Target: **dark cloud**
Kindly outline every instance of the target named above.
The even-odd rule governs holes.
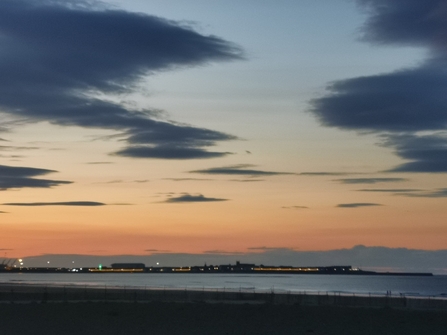
[[[397,135],[393,136],[389,136],[388,140],[384,144],[385,146],[394,147],[398,156],[410,161],[389,170],[391,172],[430,172],[434,173],[439,172],[447,172],[447,136],[439,135],[428,135],[424,136],[410,135]]]
[[[304,206],[284,206],[281,208],[286,209],[308,209],[308,207]]]
[[[333,180],[344,184],[371,184],[384,183],[397,182],[401,182],[408,181],[408,179],[402,178],[345,178],[343,179],[339,179]]]
[[[26,167],[22,167],[8,166],[0,165],[0,190],[3,190],[15,188],[49,188],[60,185],[65,184],[69,184],[73,182],[69,181],[65,181],[44,179],[37,179],[33,177],[35,177],[44,175],[52,173],[57,171],[43,169]]]
[[[295,174],[293,173],[268,171],[259,170],[251,169],[248,169],[254,165],[245,164],[223,167],[211,168],[207,169],[190,171],[190,173],[212,174],[213,175],[231,175],[254,176],[264,176],[285,175]]]
[[[243,58],[241,48],[218,37],[202,35],[181,23],[139,13],[131,13],[99,6],[98,2],[23,0],[1,0],[0,5],[0,42],[2,46],[0,57],[0,107],[3,112],[25,119],[29,122],[44,121],[60,125],[100,128],[115,130],[121,134],[126,144],[116,155],[141,158],[180,159],[221,157],[229,153],[204,150],[217,142],[235,139],[233,136],[219,132],[157,119],[160,111],[128,109],[122,105],[93,98],[96,93],[121,94],[133,91],[144,76],[159,71],[201,65],[209,62],[238,60]]]
[[[447,46],[447,8],[445,0],[358,0],[356,1],[368,10],[369,18],[366,23],[363,30],[364,35],[362,39],[379,44],[397,44],[413,46],[425,46],[435,50],[440,48],[444,50]]]
[[[368,19],[363,29],[363,40],[376,44],[389,44],[427,47],[430,56],[417,67],[399,70],[391,73],[347,79],[334,82],[327,87],[328,91],[326,95],[311,101],[312,106],[311,110],[323,125],[345,129],[381,133],[387,139],[386,144],[395,149],[398,156],[412,161],[391,170],[402,172],[447,172],[447,138],[443,136],[416,136],[419,131],[443,131],[447,130],[447,7],[444,0],[356,0],[362,7],[367,9]],[[430,146],[424,149],[423,142],[430,142]],[[443,154],[438,156],[435,151]],[[417,148],[412,147],[416,142]]]
[[[241,183],[250,182],[260,182],[265,180],[262,179],[233,179],[230,181],[239,182],[243,182]]]
[[[70,202],[43,202],[21,203],[5,203],[2,205],[11,206],[88,206],[86,207],[95,206],[104,206],[105,204],[100,202],[82,201],[72,201]]]
[[[344,208],[352,208],[367,207],[378,206],[382,206],[381,204],[373,203],[347,203],[343,204],[339,204],[335,207]]]
[[[222,157],[231,153],[227,152],[210,152],[206,150],[200,148],[188,147],[174,146],[169,144],[170,145],[161,145],[156,147],[142,146],[135,146],[126,148],[122,150],[116,152],[115,154],[120,156],[136,158],[147,158],[170,159],[202,159]]]
[[[187,203],[208,202],[215,202],[226,201],[229,199],[214,198],[210,198],[206,197],[201,194],[196,195],[184,194],[176,197],[173,197],[169,198],[164,202],[169,203]]]
[[[22,167],[8,166],[0,165],[0,174],[1,176],[12,177],[32,177],[44,175],[55,172],[57,172],[53,170],[43,169],[26,167]]]
[[[312,111],[323,125],[345,129],[373,131],[379,132],[386,131],[400,132],[405,131],[434,130],[445,129],[447,124],[447,64],[441,63],[409,70],[403,70],[388,74],[356,78],[338,81],[327,87],[330,94],[312,101],[313,107]]]
[[[9,212],[1,211],[0,210],[0,214],[7,214]]]
[[[236,137],[230,135],[209,130],[192,127],[185,125],[176,124],[163,122],[159,122],[155,128],[145,131],[135,133],[126,140],[131,144],[152,143],[159,145],[163,145],[168,142],[169,144],[181,146],[188,145],[212,146],[215,141],[230,140],[236,139]]]
[[[53,180],[44,179],[24,178],[8,178],[0,181],[0,190],[12,189],[17,188],[49,188],[60,185],[65,184],[69,184],[73,183],[69,181]]]

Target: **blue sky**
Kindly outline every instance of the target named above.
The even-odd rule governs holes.
[[[39,254],[146,254],[148,250],[168,250],[173,253],[244,252],[258,248],[284,248],[292,250],[328,250],[359,245],[439,250],[446,248],[445,210],[447,158],[446,43],[446,7],[443,1],[402,0],[188,1],[126,1],[4,0],[0,5],[0,42],[4,47],[0,57],[0,145],[1,204],[0,224],[6,236],[2,248],[9,257],[22,257]]]

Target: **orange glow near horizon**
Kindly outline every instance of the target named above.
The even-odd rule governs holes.
[[[297,250],[328,250],[348,248],[358,245],[397,247],[432,250],[445,248],[447,229],[444,224],[444,212],[441,201],[432,200],[428,203],[391,196],[387,199],[387,205],[358,208],[340,208],[329,206],[330,192],[319,198],[312,198],[298,202],[306,205],[313,203],[307,208],[298,208],[283,206],[284,200],[273,195],[269,196],[270,185],[255,185],[261,197],[250,196],[245,188],[241,194],[229,194],[225,183],[220,183],[219,193],[232,200],[212,203],[172,204],[160,202],[162,198],[141,204],[121,205],[110,205],[86,208],[57,206],[31,207],[8,207],[11,213],[2,215],[2,248],[9,257],[21,257],[42,254],[97,254],[106,255],[127,254],[146,255],[148,250],[162,250],[172,253],[191,253],[198,254],[212,250],[219,252],[248,252],[253,248],[265,247],[272,248],[287,248]],[[291,176],[283,180],[288,185],[303,181],[301,177]],[[427,220],[427,211],[431,212],[431,221]],[[338,196],[349,197],[349,191]],[[414,203],[408,208],[409,200]]]
[[[4,253],[11,257],[22,257],[43,254],[92,254],[105,255],[128,254],[142,255],[149,253],[145,250],[161,250],[171,253],[189,253],[198,254],[211,251],[222,252],[250,252],[252,248],[286,248],[304,251],[329,250],[347,248],[360,244],[371,246],[404,247],[416,249],[436,250],[444,248],[447,229],[440,218],[432,221],[430,227],[417,224],[421,218],[410,214],[402,216],[402,221],[397,222],[393,219],[386,216],[378,222],[375,215],[386,208],[354,209],[333,208],[320,211],[307,209],[300,210],[282,209],[274,209],[252,217],[247,214],[240,219],[237,212],[211,221],[206,211],[203,218],[188,213],[192,206],[163,204],[153,206],[161,208],[161,213],[150,215],[151,219],[138,221],[132,217],[141,218],[141,212],[126,213],[127,207],[119,206],[120,213],[115,212],[107,225],[107,217],[103,216],[100,222],[89,223],[89,216],[81,220],[73,217],[66,222],[41,223],[37,222],[26,224],[15,222],[1,224]],[[194,217],[193,223],[180,219],[183,217]],[[117,218],[128,217],[124,226]],[[171,215],[174,211],[170,212],[171,208],[177,209],[178,213]]]

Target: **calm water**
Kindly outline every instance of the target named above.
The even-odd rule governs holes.
[[[420,277],[384,276],[359,276],[337,275],[280,275],[218,274],[113,274],[17,274],[1,273],[0,278],[0,283],[16,283],[50,285],[67,285],[121,287],[133,287],[157,289],[165,289],[232,290],[254,291],[259,292],[268,291],[297,293],[302,292],[333,292],[363,294],[385,294],[388,290],[395,294],[404,294],[408,296],[434,296],[447,298],[447,276]]]

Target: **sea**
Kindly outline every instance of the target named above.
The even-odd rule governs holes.
[[[268,274],[264,275],[258,274],[169,274],[125,273],[121,274],[107,273],[103,274],[99,273],[90,274],[76,273],[0,273],[0,284],[19,284],[28,285],[99,287],[114,288],[165,289],[221,291],[266,292],[300,294],[306,293],[313,294],[371,295],[390,295],[420,297],[432,297],[440,299],[447,299],[447,275],[421,276],[333,275],[324,275]]]

